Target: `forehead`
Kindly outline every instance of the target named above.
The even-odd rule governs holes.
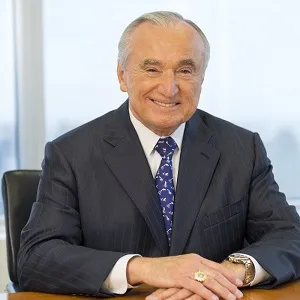
[[[129,47],[130,51],[130,56],[134,56],[136,58],[142,59],[151,57],[160,60],[174,60],[192,58],[196,61],[202,61],[205,49],[203,40],[197,31],[190,25],[182,21],[177,21],[179,22],[171,23],[167,26],[161,26],[152,24],[148,22],[143,23],[138,26],[131,35]]]

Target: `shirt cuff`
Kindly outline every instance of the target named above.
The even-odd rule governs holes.
[[[250,284],[250,286],[253,286],[262,282],[266,281],[271,278],[271,275],[265,271],[257,261],[256,259],[249,255],[243,253],[239,253],[249,258],[250,258],[254,265],[255,269],[255,275],[253,280]]]
[[[117,294],[125,294],[128,288],[134,288],[139,286],[132,286],[128,284],[127,279],[126,273],[127,269],[127,265],[129,261],[132,257],[139,256],[141,256],[137,254],[127,254],[129,255],[125,255],[118,260],[107,277],[102,286],[102,288],[104,292]]]

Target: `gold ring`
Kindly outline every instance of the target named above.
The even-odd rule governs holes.
[[[204,272],[199,271],[194,274],[194,279],[197,281],[202,283],[206,280],[207,276]]]

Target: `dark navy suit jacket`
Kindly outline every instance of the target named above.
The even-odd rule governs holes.
[[[152,257],[195,253],[219,263],[231,253],[240,251],[253,256],[273,278],[268,287],[300,277],[300,220],[295,208],[287,204],[284,194],[280,192],[272,174],[272,168],[259,135],[198,110],[186,124],[180,160],[175,202],[174,219],[171,246],[168,246],[160,205],[150,168],[137,135],[130,121],[127,100],[121,107],[62,136],[46,145],[43,169],[36,202],[33,206],[30,218],[22,233],[18,264],[19,284],[26,290],[60,293],[79,293],[103,296],[102,285],[117,260],[125,254],[134,253]],[[245,239],[249,245],[245,248]]]

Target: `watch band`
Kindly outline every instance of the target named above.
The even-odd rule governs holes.
[[[236,264],[244,264],[245,268],[245,277],[243,283],[244,283],[243,287],[249,286],[250,284],[253,280],[255,276],[255,268],[253,263],[251,259],[245,255],[236,253],[237,254],[232,254],[226,259],[229,261]]]

